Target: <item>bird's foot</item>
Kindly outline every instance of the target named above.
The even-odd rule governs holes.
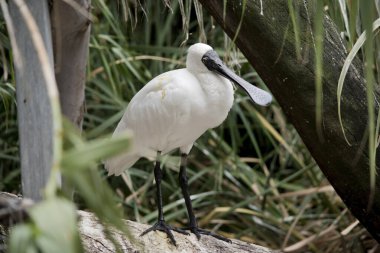
[[[177,246],[176,241],[174,238],[172,231],[176,231],[177,232],[185,235],[189,235],[189,233],[181,229],[172,227],[166,224],[164,220],[158,220],[154,225],[143,232],[140,236],[143,236],[149,232],[158,230],[166,233],[172,243],[176,246]]]
[[[233,242],[229,239],[215,233],[211,232],[207,230],[201,229],[198,227],[190,227],[185,229],[186,230],[190,230],[191,232],[191,233],[195,234],[198,240],[201,238],[201,235],[208,235],[220,240],[230,243],[232,243]]]

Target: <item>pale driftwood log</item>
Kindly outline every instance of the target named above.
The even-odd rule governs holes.
[[[113,231],[114,238],[117,240],[123,252],[152,252],[157,253],[184,252],[240,252],[263,253],[272,253],[279,252],[253,244],[233,239],[231,243],[218,240],[210,236],[202,236],[199,241],[193,234],[188,236],[173,232],[178,244],[177,247],[170,243],[165,233],[159,232],[152,232],[141,237],[138,235],[151,226],[131,221],[124,220],[130,232],[131,237],[126,236],[120,232]],[[116,252],[114,245],[105,237],[102,226],[93,213],[78,210],[78,226],[85,251],[89,253],[109,253]],[[33,205],[33,201],[27,199],[23,199],[16,195],[4,192],[0,192],[0,228],[7,229],[17,223],[24,221],[27,216],[27,209]],[[0,241],[0,249],[5,247]]]
[[[233,239],[231,244],[214,238],[210,236],[202,236],[199,241],[193,234],[188,236],[173,232],[174,235],[177,242],[177,247],[170,243],[165,233],[159,232],[151,232],[141,237],[138,235],[151,226],[144,224],[124,220],[130,230],[131,234],[134,238],[133,240],[118,232],[114,232],[115,237],[119,243],[124,253],[125,252],[150,252],[155,253],[186,252],[240,252],[263,253],[273,253],[278,251],[271,250],[257,245]],[[79,229],[86,252],[91,252],[107,253],[116,252],[112,243],[105,238],[102,227],[97,220],[93,213],[82,211],[78,211],[79,219]]]

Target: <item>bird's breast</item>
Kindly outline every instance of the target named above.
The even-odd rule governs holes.
[[[136,152],[143,156],[153,150],[159,150],[165,153],[175,148],[189,146],[209,128],[213,128],[221,124],[226,118],[233,102],[233,90],[232,85],[228,80],[213,74],[200,77],[191,73],[185,69],[178,70],[167,72],[153,79],[140,90],[134,97],[129,104],[123,119],[123,128],[129,128],[134,133],[135,139],[135,145]]]
[[[226,118],[233,104],[234,94],[233,87],[230,81],[225,78],[220,76],[213,73],[202,75],[199,76],[199,81],[203,91],[205,99],[205,107],[203,111],[203,115],[206,123],[208,124],[208,128],[212,128],[217,126],[221,124]]]

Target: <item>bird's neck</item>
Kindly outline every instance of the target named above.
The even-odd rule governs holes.
[[[197,76],[208,102],[209,106],[220,106],[224,107],[225,106],[229,107],[228,109],[232,106],[233,98],[233,88],[231,82],[225,78],[219,75],[213,73],[211,74],[209,73],[205,74],[201,73],[197,75]]]

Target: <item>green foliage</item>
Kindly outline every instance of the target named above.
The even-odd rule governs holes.
[[[0,20],[0,100],[0,191],[6,190],[10,192],[19,190],[20,180],[19,164],[18,145],[18,134],[16,112],[16,101],[14,81],[13,77],[9,42],[6,31],[4,21]]]
[[[121,210],[115,206],[115,197],[113,192],[109,186],[105,181],[102,175],[96,168],[96,164],[103,160],[126,151],[130,146],[130,140],[131,136],[128,132],[120,135],[116,138],[99,139],[85,142],[79,137],[79,133],[66,121],[65,128],[66,151],[63,154],[61,166],[61,170],[66,188],[65,194],[71,195],[71,190],[75,188],[76,195],[82,199],[87,208],[94,212],[105,227],[105,231],[109,232],[110,227],[112,226],[128,234],[128,231],[123,223],[119,221],[123,218]]]
[[[316,1],[316,8],[315,12],[316,12],[314,23],[314,30],[315,34],[314,38],[315,52],[316,72],[315,70],[316,76],[315,80],[316,92],[316,99],[315,97],[316,103],[316,126],[319,139],[323,140],[322,131],[322,126],[323,104],[323,91],[322,87],[323,83],[323,46],[324,40],[323,42],[324,36],[324,21],[323,23],[324,13],[323,8],[324,6],[323,1]]]
[[[344,80],[352,61],[361,49],[361,57],[364,64],[364,74],[366,83],[367,95],[368,121],[368,147],[369,159],[370,181],[371,193],[368,199],[368,208],[370,208],[374,199],[374,193],[377,173],[376,160],[376,150],[378,146],[378,141],[380,118],[380,111],[377,116],[375,109],[378,105],[374,93],[379,82],[380,67],[377,54],[378,48],[378,40],[375,40],[375,36],[378,31],[380,19],[379,20],[380,13],[379,4],[375,1],[352,1],[346,4],[345,0],[340,2],[341,15],[345,26],[340,28],[346,33],[348,39],[346,41],[347,45],[352,47],[352,48],[346,59],[339,79],[337,96],[338,104],[338,113],[342,131],[348,144],[350,144],[345,135],[343,120],[340,109],[341,107],[341,96],[344,85]],[[357,34],[353,33],[355,26]]]
[[[371,244],[365,231],[359,225],[349,228],[355,221],[331,188],[292,126],[288,124],[279,106],[275,103],[268,108],[256,108],[243,93],[237,92],[234,105],[227,119],[220,127],[208,131],[196,143],[189,158],[188,177],[194,206],[201,227],[231,237],[237,238],[273,248],[284,248],[292,244],[295,249],[299,242],[306,243],[310,252],[338,252],[348,249],[364,251],[366,243]],[[243,56],[204,10],[190,1],[174,1],[168,6],[159,1],[145,1],[144,6],[138,1],[92,0],[95,21],[92,26],[86,90],[86,109],[83,139],[65,123],[65,142],[62,163],[62,172],[70,186],[77,190],[77,204],[94,211],[107,228],[112,225],[126,232],[120,221],[122,215],[126,218],[152,224],[157,216],[152,162],[142,159],[120,177],[105,177],[101,160],[124,149],[128,135],[114,140],[99,139],[109,135],[114,129],[129,101],[149,80],[160,73],[184,66],[187,46],[195,42],[207,40],[227,62],[247,80],[261,87],[265,85]],[[8,73],[4,69],[0,84],[0,190],[20,192],[16,104],[10,54],[3,23],[0,23],[0,42],[7,60]],[[55,197],[36,209],[31,222],[14,228],[10,248],[16,252],[36,252],[50,247],[44,239],[52,227],[48,224],[40,225],[38,218],[61,207],[67,210],[65,227],[73,238],[77,238],[77,230],[72,230],[74,206],[60,197]],[[162,181],[165,219],[175,226],[185,226],[187,221],[186,210],[178,183],[179,155],[174,152],[164,158],[163,163],[165,173]],[[347,48],[352,48],[363,30],[356,30],[360,12],[360,1],[324,1],[329,13],[346,37]],[[290,21],[296,35],[297,56],[301,57],[297,12],[289,0]],[[57,239],[53,235],[54,247],[64,242],[64,237]],[[76,240],[65,246],[75,250],[78,245]],[[324,44],[317,44],[316,53],[322,52]],[[320,27],[314,27],[317,33],[323,32]],[[375,41],[375,50],[379,44]],[[111,188],[103,181],[108,181]]]
[[[12,229],[10,236],[9,248],[9,252],[17,253],[34,252],[55,252],[59,253],[70,252],[82,252],[80,239],[77,229],[76,209],[74,204],[67,200],[60,198],[52,198],[32,207],[28,212],[30,216],[31,221],[26,224],[19,225]]]
[[[238,93],[232,110],[223,125],[204,134],[196,143],[190,155],[188,173],[193,202],[201,226],[219,233],[275,248],[293,244],[328,229],[331,224],[338,224],[336,234],[354,222],[353,218],[346,212],[343,204],[328,187],[328,183],[308,153],[294,129],[286,121],[279,107],[275,103],[268,109],[254,107],[243,94]],[[104,109],[88,112],[85,125],[87,133],[102,133],[93,119],[93,115],[108,115],[107,127],[101,127],[104,132],[111,132],[133,94],[152,78],[162,72],[183,66],[185,51],[181,46],[184,38],[187,46],[201,39],[200,30],[194,8],[183,22],[180,6],[174,0],[170,9],[158,3],[149,2],[134,15],[142,17],[132,28],[120,21],[107,28],[107,23],[101,21],[101,12],[97,16],[104,30],[95,30],[91,48],[91,56],[98,60],[99,65],[92,65],[93,72],[88,83],[88,94],[93,96],[96,90],[107,91],[88,99],[89,103],[96,97],[95,103],[90,107]],[[121,177],[112,177],[108,180],[118,193],[127,218],[152,224],[156,219],[155,192],[153,181],[152,162],[142,159]],[[185,226],[187,221],[186,211],[180,190],[177,183],[179,163],[178,153],[174,152],[164,159],[165,176],[163,184],[165,218],[176,226]],[[263,83],[241,54],[234,48],[227,50],[232,44],[204,13],[203,24],[208,42],[220,53],[230,66],[235,67],[246,80],[263,87]],[[309,243],[311,249],[318,253],[318,249],[332,245],[322,238]],[[347,236],[357,238],[364,232],[358,226]],[[180,22],[188,23],[189,30],[181,31]],[[115,11],[105,11],[103,16],[112,15],[116,19]],[[266,209],[262,210],[262,203],[266,197]],[[358,242],[352,239],[347,248]],[[109,1],[106,8],[115,8]],[[272,177],[267,185],[267,178],[270,173]],[[344,247],[338,242],[335,248]],[[113,106],[105,106],[109,100]],[[105,122],[101,116],[98,122]],[[96,135],[87,135],[90,139]],[[136,69],[139,74],[133,74]],[[110,98],[103,95],[110,94]]]
[[[63,194],[67,195],[71,198],[72,189],[76,189],[76,195],[81,198],[88,209],[94,212],[103,225],[105,233],[111,241],[115,242],[110,231],[111,227],[118,229],[128,235],[128,231],[125,225],[120,221],[123,217],[121,210],[115,206],[115,198],[113,192],[103,178],[101,173],[96,170],[96,166],[101,160],[125,151],[129,146],[130,134],[128,133],[121,135],[116,138],[99,139],[88,142],[84,142],[71,124],[65,121],[65,149],[60,168],[64,180],[65,186]],[[56,193],[34,206],[28,212],[31,220],[24,224],[16,226],[11,231],[10,238],[9,252],[15,253],[34,252],[83,252],[77,228],[77,221],[76,206],[71,201],[59,196],[57,191]],[[49,179],[56,181],[56,178]]]

